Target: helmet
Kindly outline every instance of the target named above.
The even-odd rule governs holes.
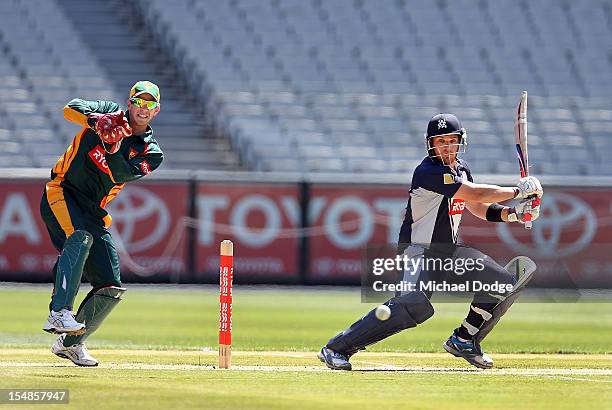
[[[432,117],[429,121],[426,134],[425,135],[427,151],[430,157],[435,157],[431,143],[431,139],[438,136],[451,134],[459,136],[459,143],[460,147],[456,154],[464,153],[467,146],[467,133],[456,116],[448,113],[441,113]]]

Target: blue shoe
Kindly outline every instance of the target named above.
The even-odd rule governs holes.
[[[324,346],[318,354],[318,357],[320,361],[325,363],[328,368],[335,370],[344,370],[351,371],[352,367],[348,360],[349,360],[349,357],[342,354],[334,351]]]
[[[461,340],[453,333],[443,345],[444,349],[451,354],[457,357],[462,357],[471,364],[476,367],[483,369],[488,369],[493,367],[493,361],[491,357],[482,351],[478,343],[477,343],[472,340],[465,341]]]

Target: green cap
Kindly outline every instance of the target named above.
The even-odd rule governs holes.
[[[160,102],[160,94],[159,87],[155,84],[149,81],[138,81],[133,86],[130,91],[130,98],[138,96],[147,93],[152,95],[156,102]]]

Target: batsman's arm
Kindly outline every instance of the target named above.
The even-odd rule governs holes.
[[[468,181],[463,181],[461,185],[454,196],[454,197],[463,199],[468,202],[485,203],[501,202],[515,198],[518,194],[517,188],[513,187],[503,187],[495,185],[479,184]]]
[[[469,211],[475,216],[480,219],[488,221],[491,220],[487,218],[487,212],[490,213],[489,209],[493,203],[483,203],[470,201],[466,201],[466,206]],[[507,206],[502,206],[500,216],[501,214],[501,222],[509,222],[508,216],[512,208]]]
[[[111,113],[120,110],[121,108],[117,103],[110,101],[105,101],[101,100],[91,101],[80,99],[73,99],[67,103],[63,110],[64,116],[65,119],[86,128],[92,127],[96,124],[91,124],[88,120],[88,115],[94,113]]]
[[[540,198],[524,198],[512,207],[504,206],[497,203],[488,203],[466,202],[466,207],[472,214],[481,219],[491,222],[517,222],[524,223],[535,220],[539,217],[540,211]]]
[[[145,154],[137,156],[129,160],[125,159],[120,151],[112,154],[106,153],[107,163],[111,172],[114,183],[123,183],[132,181],[140,178],[150,173],[158,167],[163,160],[163,153],[160,147],[155,143],[149,143]]]

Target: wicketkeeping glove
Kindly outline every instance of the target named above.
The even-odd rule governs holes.
[[[130,126],[124,115],[123,111],[120,110],[115,112],[102,114],[96,113],[92,113],[87,118],[95,120],[94,130],[100,137],[103,142],[107,144],[115,144],[125,137],[132,136],[132,131]]]

